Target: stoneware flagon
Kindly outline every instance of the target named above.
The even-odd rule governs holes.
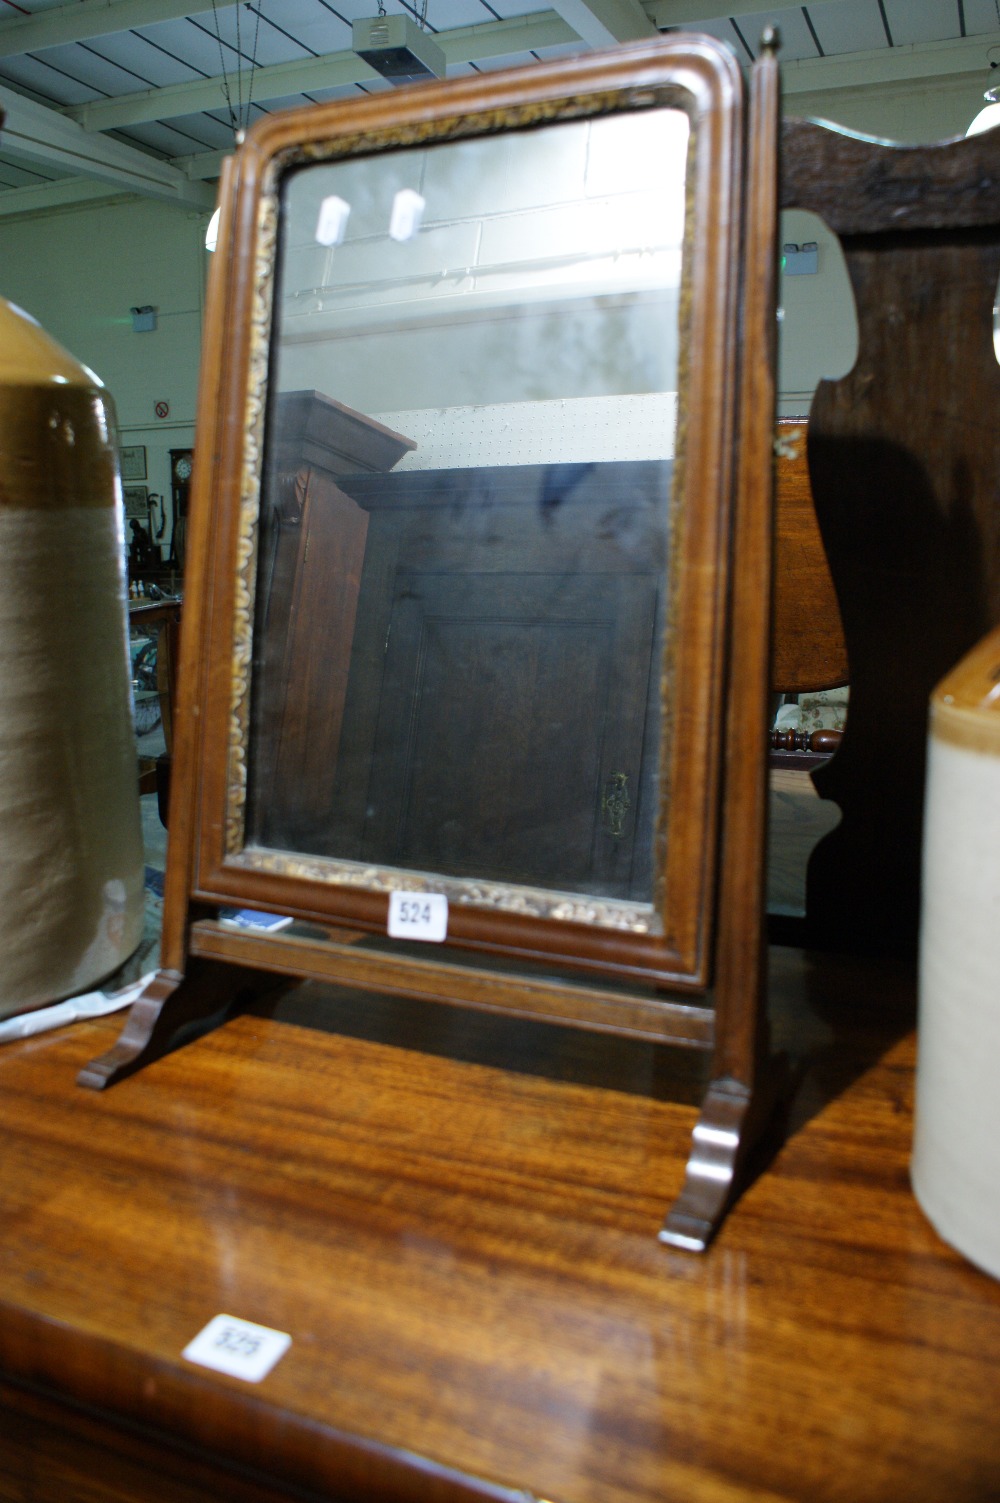
[[[1000,1092],[996,1086],[1000,1054],[1000,628],[990,633],[939,685],[931,700],[923,869],[923,901],[920,950],[920,1008],[915,1138],[911,1180],[920,1205],[943,1238],[982,1268],[1000,1278]]]
[[[122,514],[113,406],[101,382],[58,345],[26,314],[0,299],[0,1016],[11,1016],[87,989],[114,971],[138,946],[143,926],[143,859],[129,681]]]

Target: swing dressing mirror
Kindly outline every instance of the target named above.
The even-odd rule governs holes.
[[[191,518],[191,574],[181,663],[188,712],[180,717],[161,970],[117,1047],[83,1073],[84,1084],[103,1085],[135,1068],[163,1046],[171,1011],[176,1019],[209,1012],[220,982],[204,963],[322,978],[706,1047],[717,1038],[711,985],[745,919],[720,912],[716,894],[760,859],[758,826],[751,821],[726,852],[723,765],[739,697],[766,680],[766,558],[763,603],[733,604],[734,516],[741,504],[737,388],[744,232],[744,121],[740,72],[724,49],[705,38],[679,37],[492,76],[275,115],[254,128],[223,179],[221,229],[211,276]],[[271,910],[298,921],[271,935],[226,931],[224,906]],[[765,669],[745,692],[726,673],[736,642],[764,657]],[[773,265],[774,217],[750,241],[765,303]],[[759,152],[773,170],[774,85]],[[770,413],[762,406],[752,432],[770,445]],[[753,358],[766,374],[770,326]],[[433,900],[437,932],[418,932]],[[756,978],[739,983],[756,1008]]]
[[[243,427],[231,658],[239,666],[228,714],[222,849],[202,830],[199,889],[273,907],[276,882],[287,886],[282,908],[384,932],[391,891],[444,894],[451,942],[701,986],[707,977],[717,780],[731,389],[724,354],[731,332],[735,223],[719,210],[733,199],[733,112],[717,102],[701,116],[691,92],[665,68],[659,81],[539,97],[408,126],[316,135],[263,154],[251,268],[256,300],[247,368],[234,406]],[[208,744],[222,739],[221,706],[209,705]],[[687,361],[680,400],[682,345],[700,355]]]

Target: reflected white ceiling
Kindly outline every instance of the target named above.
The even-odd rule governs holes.
[[[193,12],[184,0],[0,0],[0,100],[8,115],[0,143],[0,215],[130,190],[198,207],[211,207],[220,158],[232,146],[234,125],[289,105],[347,97],[388,87],[350,48],[352,19],[377,13],[378,0],[243,0]],[[446,52],[450,76],[529,62],[678,28],[705,31],[729,44],[744,63],[753,57],[766,24],[780,27],[786,91],[817,91],[965,74],[985,79],[990,60],[1000,63],[1000,0],[827,0],[763,10],[756,0],[426,0],[426,22]],[[386,10],[416,13],[423,0],[385,0]]]

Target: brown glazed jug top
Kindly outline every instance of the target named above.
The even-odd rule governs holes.
[[[113,405],[102,380],[59,345],[30,315],[0,298],[0,508],[58,510],[115,507],[118,495],[116,435]]]
[[[70,384],[103,390],[103,384],[95,374],[82,365],[56,342],[31,316],[12,304],[0,298],[0,384],[11,386],[46,382],[57,385]]]

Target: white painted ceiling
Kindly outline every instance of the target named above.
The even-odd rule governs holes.
[[[232,148],[234,126],[289,105],[346,97],[389,87],[351,51],[351,20],[376,13],[379,0],[218,0],[194,12],[185,0],[0,0],[0,101],[8,116],[0,141],[0,215],[123,191],[143,193],[198,207],[211,207],[221,155]],[[966,74],[984,76],[991,60],[1000,64],[1000,0],[818,0],[810,4],[761,9],[759,0],[426,0],[426,24],[446,51],[450,75],[500,68],[678,28],[705,31],[729,44],[745,63],[755,54],[765,25],[780,27],[787,89],[810,91]],[[416,14],[423,0],[385,0],[386,10]]]

